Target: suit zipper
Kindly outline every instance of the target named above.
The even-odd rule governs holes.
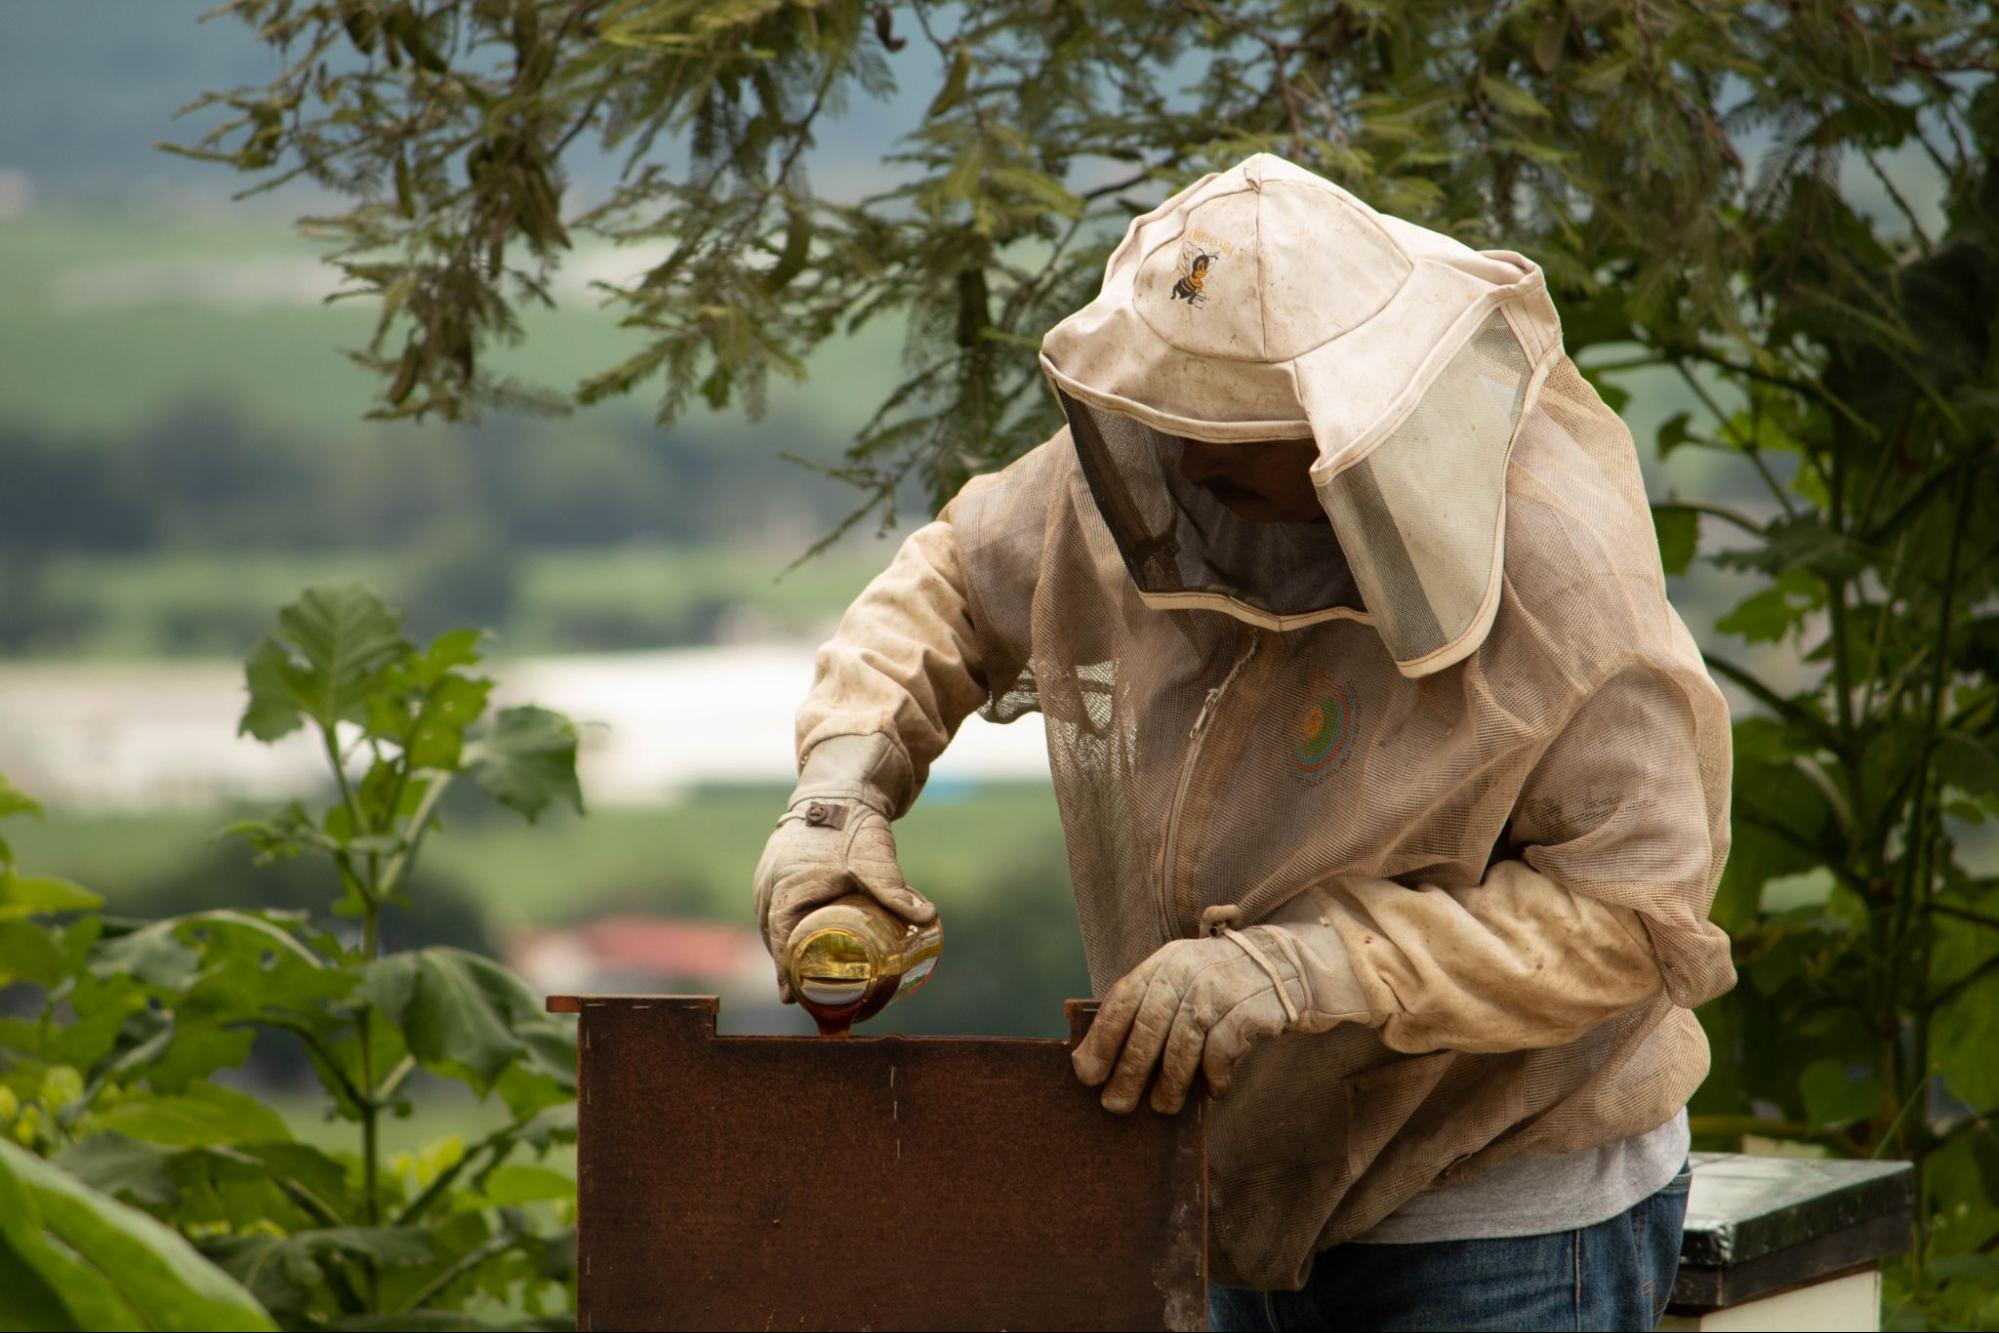
[[[1178,938],[1179,932],[1173,920],[1173,905],[1179,824],[1202,746],[1204,734],[1219,701],[1257,651],[1260,635],[1251,628],[1247,644],[1219,685],[1207,691],[1203,704],[1189,732],[1189,744],[1169,810],[1163,841],[1159,894],[1160,918],[1166,939]]]

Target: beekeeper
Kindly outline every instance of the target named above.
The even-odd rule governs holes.
[[[774,953],[806,911],[858,888],[914,922],[936,911],[902,882],[891,831],[964,717],[1043,714],[1087,960],[1103,1008],[1073,1065],[1112,1111],[1178,1111],[1203,1075],[1210,1093],[1211,1315],[1216,1327],[1652,1328],[1671,1288],[1686,1197],[1687,1101],[1709,1065],[1694,1007],[1733,984],[1728,940],[1706,917],[1728,845],[1729,716],[1669,602],[1631,437],[1566,356],[1538,267],[1376,213],[1338,186],[1263,154],[1195,183],[1130,224],[1094,301],[1047,333],[1040,358],[1068,427],[999,473],[974,479],[856,600],[824,648],[796,727],[802,779],[757,871],[757,907]],[[841,816],[806,822],[808,801]]]

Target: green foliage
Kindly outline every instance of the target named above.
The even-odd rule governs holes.
[[[1662,552],[1672,564],[1693,556],[1698,535],[1683,525],[1714,518],[1703,562],[1748,577],[1749,592],[1715,627],[1762,649],[1750,660],[1710,650],[1710,667],[1749,701],[1735,728],[1734,843],[1715,916],[1734,934],[1742,985],[1702,1011],[1717,1053],[1716,1072],[1694,1101],[1696,1134],[1711,1146],[1735,1146],[1744,1133],[1806,1141],[1836,1155],[1909,1157],[1918,1165],[1918,1247],[1896,1281],[1896,1321],[1988,1324],[1995,1314],[1988,1256],[1999,1243],[1999,1086],[1991,1053],[1999,1036],[1999,881],[1970,854],[1999,816],[1999,671],[1988,624],[1999,587],[1999,187],[1999,86],[1864,62],[1857,51],[1815,83],[1797,82],[1764,109],[1783,123],[1811,126],[1749,196],[1727,237],[1747,255],[1732,320],[1696,332],[1676,314],[1625,304],[1650,363],[1674,367],[1700,394],[1704,409],[1666,422],[1659,448],[1706,448],[1740,459],[1765,487],[1762,502],[1742,509],[1676,501],[1660,507]],[[1944,197],[1941,222],[1927,226],[1880,171],[1877,156],[1913,144],[1931,160]],[[1889,198],[1870,214],[1841,183],[1840,166],[1872,171]],[[1990,19],[1965,28],[1957,58],[1993,51]]]
[[[379,375],[378,414],[460,418],[486,403],[591,401],[646,388],[670,422],[696,402],[761,410],[770,375],[797,377],[814,348],[877,325],[905,336],[904,375],[856,437],[841,475],[887,515],[905,477],[941,501],[967,477],[1044,439],[1057,421],[1032,353],[1042,330],[1093,295],[1104,257],[1130,216],[1201,173],[1267,148],[1326,173],[1383,209],[1540,260],[1561,298],[1572,348],[1646,334],[1684,345],[1745,329],[1739,286],[1768,260],[1765,219],[1744,220],[1772,185],[1805,178],[1850,146],[1869,160],[1928,131],[1919,108],[1960,95],[1966,73],[1991,69],[1989,8],[1960,0],[1921,0],[1882,22],[1850,21],[1839,6],[1532,0],[1499,8],[1463,0],[1358,5],[1113,3],[1061,8],[1004,0],[963,3],[694,4],[686,0],[523,0],[517,4],[238,0],[224,6],[285,52],[270,84],[209,94],[196,108],[220,115],[183,151],[260,176],[259,189],[305,174],[348,204],[305,223],[380,318],[358,361]],[[665,255],[633,281],[600,289],[643,346],[567,391],[527,390],[492,371],[495,347],[522,336],[518,307],[551,304],[549,277],[576,233],[663,246]],[[867,198],[809,174],[816,137],[859,96],[885,99],[904,86],[936,91],[884,158],[891,176]],[[592,142],[624,166],[607,198],[571,200],[564,156]],[[1818,319],[1875,319],[1879,311],[1819,306]]]
[[[7,1327],[52,1330],[86,1329],[261,1330],[275,1327],[257,1302],[177,1233],[144,1213],[119,1203],[12,1144],[0,1140],[0,1288],[6,1295],[0,1318]]]
[[[0,979],[28,982],[40,992],[35,1016],[0,1019],[0,1128],[17,1144],[0,1157],[0,1261],[20,1274],[0,1287],[0,1325],[42,1327],[253,1328],[382,1326],[560,1327],[573,1265],[573,1202],[538,1169],[510,1159],[574,1140],[575,1050],[572,1029],[544,1014],[524,984],[491,960],[446,946],[382,955],[379,918],[402,895],[444,790],[462,774],[528,818],[557,801],[580,811],[573,726],[548,710],[511,707],[485,723],[491,681],[473,675],[479,635],[459,630],[419,648],[403,638],[399,618],[359,584],[308,588],[247,661],[244,731],[267,741],[310,727],[326,752],[339,800],[316,816],[296,802],[266,819],[231,826],[265,860],[311,854],[328,865],[328,895],[361,919],[357,940],[335,937],[295,911],[211,909],[149,922],[98,916],[94,895],[0,861]],[[333,1153],[295,1141],[279,1114],[213,1076],[242,1064],[258,1031],[284,1034],[302,1047],[326,1095],[326,1114],[353,1124],[358,1153]],[[384,1163],[378,1139],[382,1116],[409,1113],[409,1080],[420,1071],[499,1096],[508,1119],[468,1148],[454,1136],[411,1161]],[[0,813],[33,812],[33,803],[0,781]],[[120,1280],[98,1284],[71,1270],[114,1263]]]

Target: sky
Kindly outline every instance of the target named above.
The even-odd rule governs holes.
[[[214,208],[247,182],[228,170],[162,153],[153,144],[193,138],[208,122],[198,117],[176,119],[175,112],[205,91],[265,82],[282,69],[280,58],[241,21],[229,14],[200,21],[217,0],[6,0],[0,7],[0,221],[28,203],[65,206],[198,209]],[[817,170],[857,181],[884,174],[881,145],[895,127],[915,123],[935,84],[932,54],[913,42],[895,60],[903,88],[886,104],[856,96],[844,117],[824,125],[811,161]],[[570,154],[579,180],[607,176],[610,164],[588,151]],[[279,197],[249,206],[290,213],[295,197]]]

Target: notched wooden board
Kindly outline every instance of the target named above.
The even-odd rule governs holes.
[[[550,1009],[580,1013],[579,1329],[1191,1329],[1205,1327],[1205,1130],[1199,1098],[1177,1117],[1111,1115],[1072,1076],[1067,1041],[986,1038],[717,1036],[713,997],[553,997]],[[1088,1025],[1090,1007],[1071,1004],[1072,1042]]]

